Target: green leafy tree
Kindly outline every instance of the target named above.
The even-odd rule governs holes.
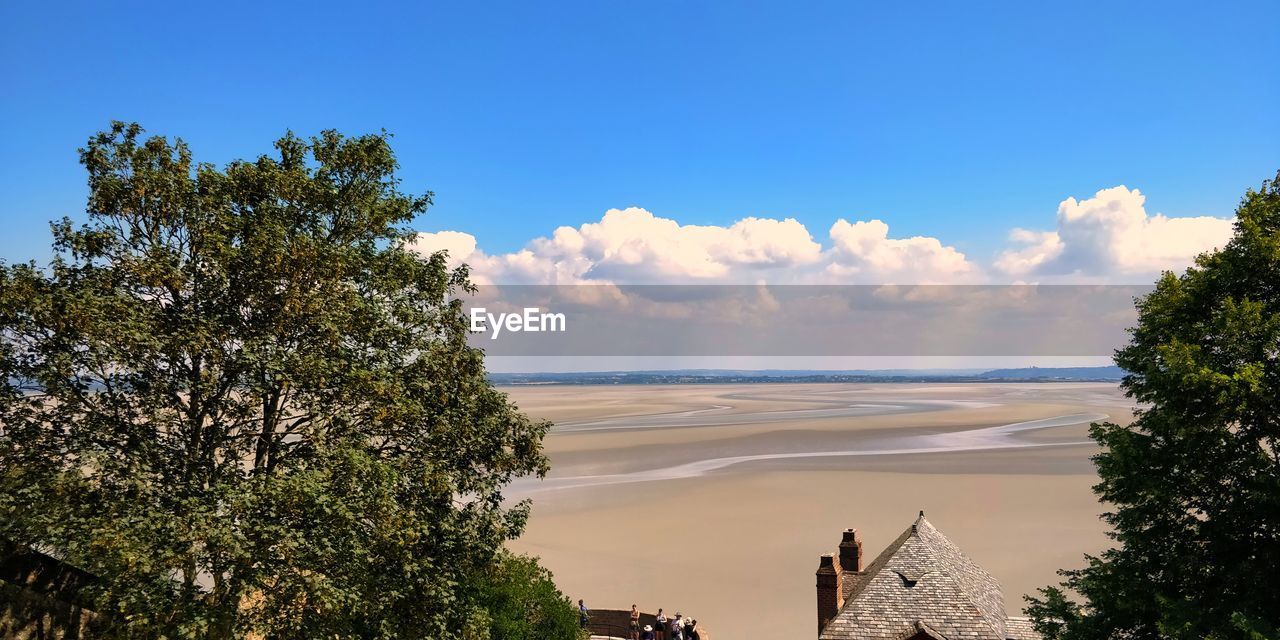
[[[24,263],[0,269],[0,503],[0,537],[51,551],[103,578],[91,595],[116,636],[182,638],[485,637],[489,620],[468,581],[490,570],[504,541],[520,534],[529,505],[503,503],[502,488],[515,477],[546,472],[541,442],[549,425],[527,419],[486,380],[481,351],[470,347],[458,295],[471,290],[466,269],[449,270],[441,253],[425,258],[408,248],[412,235],[404,225],[428,208],[432,195],[408,196],[398,189],[396,161],[385,134],[346,138],[331,130],[309,140],[289,134],[275,142],[275,154],[219,167],[195,163],[184,142],[143,136],[139,126],[116,123],[80,151],[89,182],[88,222],[80,227],[65,219],[53,225],[55,257],[47,269]]]
[[[1048,638],[1275,638],[1280,627],[1280,361],[1280,174],[1246,194],[1238,209],[1234,238],[1221,250],[1203,255],[1181,277],[1166,272],[1151,293],[1138,302],[1139,317],[1129,344],[1117,352],[1115,361],[1128,372],[1121,386],[1141,405],[1131,425],[1096,424],[1091,436],[1105,448],[1095,459],[1101,481],[1094,490],[1113,509],[1104,515],[1118,546],[1088,560],[1085,568],[1063,572],[1066,582],[1029,599],[1028,612]]]
[[[566,639],[581,637],[577,609],[555,585],[550,572],[539,565],[535,558],[504,553],[499,561],[487,569],[484,576],[474,582],[478,585],[477,598],[489,617],[489,637],[495,640],[542,640],[550,638]]]

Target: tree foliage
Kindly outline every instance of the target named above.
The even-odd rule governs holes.
[[[493,640],[537,640],[578,638],[581,634],[576,606],[554,585],[551,573],[539,565],[535,558],[504,553],[498,562],[490,567],[481,579],[475,581],[478,601],[482,604],[489,619],[489,637]]]
[[[501,545],[524,527],[528,504],[505,505],[501,489],[513,478],[547,471],[540,444],[549,425],[530,421],[486,380],[481,352],[466,344],[467,326],[456,295],[471,290],[465,267],[450,271],[440,253],[426,258],[409,250],[407,223],[429,207],[432,196],[401,193],[388,135],[281,137],[272,155],[219,167],[195,162],[184,142],[144,136],[139,126],[116,123],[80,151],[89,182],[88,221],[80,227],[65,219],[53,225],[55,257],[47,269],[23,263],[0,269],[0,501],[0,537],[50,550],[103,578],[91,595],[119,637],[427,638],[484,637],[489,619],[468,582],[490,570]]]
[[[1166,272],[1149,295],[1138,302],[1138,321],[1129,344],[1116,353],[1116,362],[1128,372],[1121,385],[1141,406],[1130,425],[1096,424],[1090,433],[1105,448],[1095,459],[1101,481],[1094,490],[1113,509],[1104,515],[1118,544],[1078,570],[1063,572],[1067,581],[1030,599],[1028,611],[1048,638],[1275,638],[1280,623],[1280,469],[1280,174],[1245,196],[1238,210],[1234,236],[1223,249],[1202,256],[1181,276]]]

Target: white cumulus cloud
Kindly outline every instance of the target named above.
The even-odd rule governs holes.
[[[610,209],[596,222],[556,228],[550,235],[532,239],[521,249],[508,253],[487,254],[472,235],[455,231],[419,233],[412,247],[425,254],[448,250],[450,265],[469,264],[477,284],[931,284],[1037,282],[1149,282],[1160,270],[1185,268],[1198,253],[1222,246],[1232,234],[1232,219],[1205,216],[1175,217],[1147,214],[1143,193],[1117,185],[1085,199],[1068,198],[1059,203],[1054,230],[1013,229],[1008,235],[1009,246],[988,265],[980,264],[938,238],[927,236],[895,237],[883,220],[837,220],[819,240],[798,220],[744,217],[728,225],[687,225],[640,208]]]
[[[937,238],[918,236],[900,239],[890,238],[888,225],[880,220],[849,222],[841,218],[831,228],[829,234],[834,246],[831,252],[832,259],[826,270],[838,280],[851,279],[861,282],[897,284],[941,284],[976,281],[981,271],[954,247],[943,245]]]
[[[1070,197],[1058,204],[1057,229],[1050,231],[1012,230],[1009,239],[1016,246],[1001,253],[994,264],[998,270],[1014,277],[1069,276],[1118,279],[1129,277],[1143,282],[1162,270],[1180,270],[1190,265],[1196,255],[1223,246],[1232,234],[1233,220],[1208,216],[1170,218],[1161,214],[1149,215],[1145,208],[1145,197],[1139,190],[1119,186],[1098,191],[1094,197],[1081,200]]]
[[[929,237],[891,238],[888,226],[880,220],[849,222],[841,218],[828,232],[832,247],[825,250],[804,225],[794,219],[743,218],[728,226],[684,225],[640,208],[609,209],[598,222],[556,229],[550,236],[533,239],[521,251],[490,256],[478,248],[473,235],[450,231],[418,234],[413,248],[425,254],[447,249],[451,264],[469,263],[478,283],[541,284],[619,283],[629,284],[688,283],[742,284],[769,283],[940,283],[972,280],[980,270],[955,249]]]

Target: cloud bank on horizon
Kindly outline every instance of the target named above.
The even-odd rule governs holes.
[[[807,227],[795,219],[743,218],[728,226],[684,225],[641,208],[609,209],[598,222],[559,227],[548,237],[536,237],[518,252],[487,254],[473,235],[457,231],[419,232],[412,248],[425,254],[447,250],[451,264],[468,263],[478,284],[867,284],[1150,283],[1161,270],[1183,270],[1198,254],[1223,246],[1232,234],[1234,219],[1208,216],[1174,217],[1146,213],[1144,194],[1121,185],[1099,191],[1090,199],[1065,198],[1059,205],[1053,230],[1012,229],[1009,234],[1010,246],[986,263],[977,261],[934,236],[893,237],[887,224],[879,219],[849,221],[841,217],[827,230],[826,243],[818,242]]]

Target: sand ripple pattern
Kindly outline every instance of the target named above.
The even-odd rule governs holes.
[[[519,498],[542,492],[597,486],[681,479],[701,476],[746,463],[808,458],[883,456],[1065,446],[1088,445],[1089,441],[1043,442],[1022,439],[1018,435],[1029,432],[1085,424],[1108,419],[1110,415],[1101,413],[1078,413],[1047,418],[955,432],[884,437],[870,440],[858,449],[754,454],[705,459],[667,467],[616,474],[588,475],[538,480],[522,480],[512,484],[508,496]],[[672,417],[678,414],[661,414]]]
[[[992,403],[958,400],[918,400],[887,402],[872,401],[851,403],[842,401],[827,401],[805,398],[809,403],[826,405],[822,407],[765,411],[731,412],[736,408],[728,405],[718,405],[692,410],[634,416],[620,416],[581,421],[566,421],[557,423],[551,433],[562,433],[617,430],[634,430],[764,424],[788,420],[848,418],[947,410],[961,408],[979,408],[996,406]],[[753,394],[741,397],[753,400],[769,399],[766,395]],[[739,399],[734,394],[724,398]],[[794,396],[785,399],[795,400]]]

